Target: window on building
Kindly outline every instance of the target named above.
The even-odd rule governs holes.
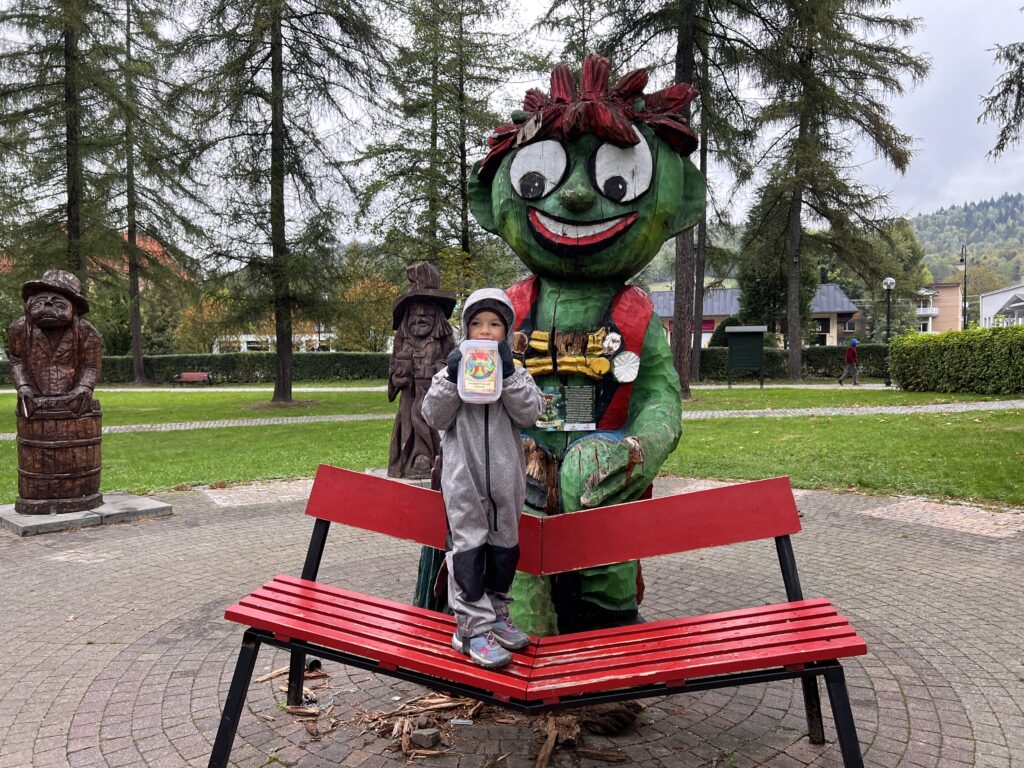
[[[921,321],[919,325],[919,329],[921,333],[929,333],[931,329],[930,328],[930,323],[927,319]]]
[[[847,332],[857,332],[856,323],[855,319],[851,317],[851,318],[847,320],[843,326],[843,330]]]
[[[917,300],[917,308],[922,309],[927,309],[932,307],[932,296],[919,296]]]

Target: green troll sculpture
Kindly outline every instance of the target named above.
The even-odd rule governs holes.
[[[516,310],[517,325],[512,336],[513,352],[543,389],[548,407],[537,426],[523,432],[528,474],[527,512],[550,515],[636,500],[644,495],[680,437],[680,387],[663,329],[648,296],[625,281],[646,266],[666,240],[696,224],[704,210],[706,188],[701,174],[688,158],[698,143],[682,111],[697,95],[691,85],[679,84],[645,95],[646,70],[630,72],[609,88],[609,61],[593,54],[585,59],[578,87],[566,65],[552,71],[550,96],[531,88],[521,109],[489,136],[487,156],[475,166],[470,183],[470,206],[481,227],[502,237],[534,274],[507,290]],[[515,621],[538,636],[635,621],[643,584],[638,563],[632,561],[548,578],[519,573],[513,586]]]

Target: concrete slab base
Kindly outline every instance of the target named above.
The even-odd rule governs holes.
[[[16,512],[13,504],[0,506],[0,527],[19,536],[26,536],[94,526],[133,521],[140,519],[167,516],[173,514],[171,505],[155,499],[126,493],[104,493],[104,503],[98,507],[84,512],[46,515],[24,515]]]
[[[419,479],[399,478],[388,477],[386,468],[367,468],[366,473],[378,477],[419,487],[430,488],[430,478]]]

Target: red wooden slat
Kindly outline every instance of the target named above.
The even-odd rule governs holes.
[[[783,649],[811,642],[841,640],[856,635],[848,624],[844,623],[838,626],[769,634],[765,636],[727,640],[674,647],[666,643],[646,652],[634,654],[630,657],[615,656],[591,658],[578,661],[563,657],[554,665],[536,668],[531,676],[531,683],[555,677],[565,677],[615,674],[620,670],[631,670],[653,665],[685,665],[699,659],[742,658],[749,654],[768,649]],[[541,656],[535,663],[543,661]]]
[[[571,653],[545,654],[534,663],[535,668],[552,667],[576,661],[601,661],[607,664],[616,663],[618,659],[634,660],[639,655],[650,652],[669,653],[698,653],[722,643],[741,640],[755,645],[771,637],[799,631],[850,628],[846,619],[835,614],[827,616],[811,618],[779,624],[774,623],[743,626],[724,631],[694,634],[682,634],[663,631],[655,634],[635,637],[628,642],[606,643]]]
[[[442,498],[439,492],[367,474],[324,465],[319,465],[306,510],[306,514],[359,528],[373,531],[443,549],[446,532],[445,512]]]
[[[440,549],[445,549],[446,515],[441,493],[380,477],[325,465],[319,465],[305,513],[322,519],[419,543]],[[536,574],[540,568],[541,519],[535,516],[523,514],[520,523],[520,555],[519,570]]]
[[[368,614],[386,616],[399,620],[406,620],[424,626],[432,626],[439,629],[444,628],[450,633],[454,627],[454,618],[449,615],[399,602],[298,578],[285,574],[280,574],[265,585],[264,589],[274,590],[299,597],[309,597],[331,602],[339,606],[346,606]]]
[[[342,612],[338,612],[328,607],[307,603],[286,603],[257,597],[250,595],[242,600],[239,606],[302,621],[334,631],[343,632],[352,639],[367,638],[386,643],[391,647],[391,651],[401,657],[410,652],[431,655],[440,660],[465,659],[450,648],[451,634],[417,633],[414,628],[407,625],[395,627],[393,623],[368,624],[358,619],[352,620]],[[528,665],[521,659],[516,659],[503,670],[511,677],[525,680],[529,675]],[[374,654],[364,653],[359,654],[389,663],[399,663],[387,658],[380,659]]]
[[[606,638],[623,638],[632,633],[643,634],[647,632],[654,626],[689,628],[693,629],[704,625],[712,627],[720,621],[727,624],[735,622],[743,623],[768,619],[787,620],[804,616],[809,612],[824,610],[831,612],[835,610],[827,598],[815,598],[806,600],[760,606],[752,608],[684,617],[657,622],[632,625],[542,638],[538,641],[544,653],[566,650],[571,651],[594,642],[599,642]]]
[[[655,556],[796,533],[800,530],[799,517],[788,479],[783,477],[708,490],[592,509],[545,518],[543,522],[542,574],[549,574]]]
[[[339,605],[329,600],[322,600],[307,596],[293,595],[263,587],[242,599],[241,604],[253,606],[253,599],[263,601],[265,605],[276,604],[283,606],[282,610],[292,610],[298,617],[308,612],[315,612],[358,625],[362,625],[372,632],[385,631],[404,634],[418,638],[426,638],[433,642],[443,644],[449,641],[454,630],[454,621],[447,627],[434,623],[420,623],[406,615],[396,615],[383,611],[376,615],[367,612],[359,607]]]
[[[789,665],[837,659],[866,653],[866,647],[862,639],[854,635],[835,641],[817,641],[777,648],[760,649],[741,654],[697,658],[684,663],[674,663],[625,668],[614,674],[599,672],[586,676],[565,677],[560,676],[547,680],[531,680],[528,691],[528,700],[542,700],[556,696],[562,697],[587,692],[603,691],[703,677],[714,675],[774,668]]]
[[[507,672],[497,672],[484,669],[476,665],[465,655],[456,653],[449,647],[438,647],[435,655],[360,633],[352,634],[344,628],[323,625],[296,617],[239,604],[229,607],[224,616],[228,619],[256,628],[322,645],[375,661],[423,673],[447,680],[477,687],[499,695],[521,698],[526,694],[526,683]]]

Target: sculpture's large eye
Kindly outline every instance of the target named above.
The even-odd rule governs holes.
[[[524,146],[518,150],[510,165],[510,177],[513,188],[523,199],[532,200],[542,198],[554,190],[564,175],[567,165],[567,159],[564,147],[558,142],[551,139]]]
[[[601,145],[595,153],[593,161],[593,181],[597,189],[606,197],[616,202],[626,203],[635,199],[650,187],[653,173],[653,160],[651,151],[643,135],[634,127],[636,133],[640,141],[636,146],[621,147],[608,143]]]

